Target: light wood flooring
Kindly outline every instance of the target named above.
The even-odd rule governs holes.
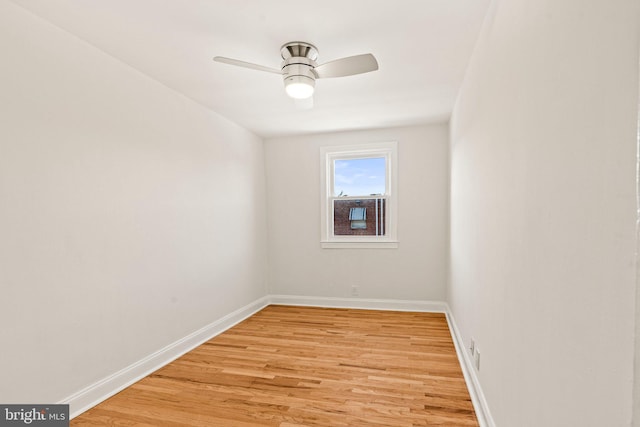
[[[268,307],[74,419],[71,426],[179,426],[211,426],[232,427],[269,426],[290,427],[313,426],[341,427],[368,426],[478,426],[444,314],[282,306]]]

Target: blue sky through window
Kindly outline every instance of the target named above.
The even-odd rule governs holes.
[[[374,194],[385,194],[385,158],[381,157],[379,158],[362,158],[335,160],[334,167],[334,196],[362,196]]]

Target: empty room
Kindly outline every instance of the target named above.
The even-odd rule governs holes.
[[[409,0],[387,1],[197,0],[0,0],[0,425],[98,425],[290,427],[319,426],[640,427],[640,271],[639,208],[640,2],[636,0]]]

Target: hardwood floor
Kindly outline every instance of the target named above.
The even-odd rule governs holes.
[[[290,427],[313,426],[344,427],[363,426],[478,426],[444,314],[275,306],[270,306],[71,421],[72,426],[136,425],[151,426],[269,426]]]

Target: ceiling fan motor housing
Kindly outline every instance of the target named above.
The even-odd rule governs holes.
[[[317,76],[313,69],[317,66],[316,60],[318,55],[317,49],[311,44],[302,42],[290,42],[281,47],[281,55],[283,59],[281,66],[283,74],[284,84],[288,94],[295,98],[305,98],[311,96]],[[303,88],[303,91],[296,96],[293,88]]]

